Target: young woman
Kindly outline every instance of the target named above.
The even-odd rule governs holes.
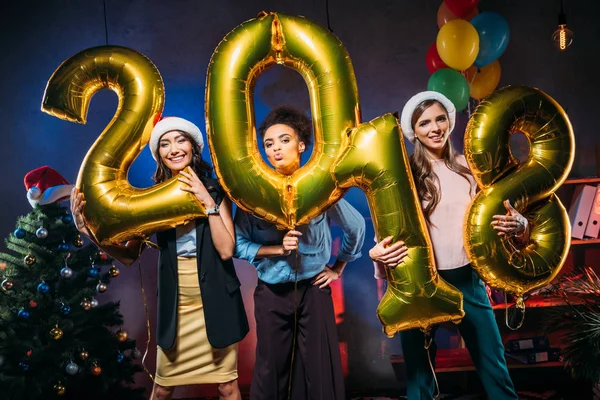
[[[401,118],[401,126],[404,134],[416,147],[409,161],[428,226],[439,275],[463,293],[465,315],[458,327],[489,397],[494,400],[517,399],[513,384],[509,375],[504,356],[504,348],[484,284],[469,264],[463,243],[463,224],[464,216],[476,190],[476,185],[463,156],[456,153],[448,138],[454,127],[456,111],[452,102],[439,92],[426,91],[414,95],[404,107]],[[407,374],[407,399],[432,399],[435,391],[435,382],[424,344],[426,339],[420,329],[400,332]],[[397,266],[406,255],[407,249],[401,241],[389,246],[392,238],[386,238],[371,249],[369,255],[375,261],[376,277],[386,278],[381,268]],[[499,235],[510,235],[521,245],[529,240],[527,220],[506,202],[510,215],[496,215],[492,223]],[[434,341],[430,347],[430,356],[435,366],[436,345]]]
[[[364,239],[365,219],[348,203],[342,199],[326,212],[315,218],[308,224],[286,232],[277,229],[275,225],[257,218],[238,208],[235,216],[236,238],[235,256],[246,260],[257,268],[258,282],[254,295],[257,338],[256,359],[250,394],[251,400],[282,400],[287,399],[340,400],[345,399],[344,381],[333,304],[329,284],[340,277],[347,263],[359,258]],[[280,107],[271,111],[259,128],[268,161],[282,175],[292,175],[300,166],[300,155],[310,143],[312,127],[311,121],[299,111],[286,107]],[[343,230],[344,236],[336,261],[330,266],[331,246],[330,218]],[[291,369],[292,358],[295,365]]]
[[[235,241],[230,202],[211,175],[211,168],[202,158],[203,138],[198,127],[184,118],[168,117],[158,122],[152,132],[149,146],[157,163],[154,179],[157,184],[174,176],[187,185],[181,189],[194,194],[207,211],[208,217],[157,234],[157,242],[160,248],[158,275],[157,367],[151,400],[171,399],[175,385],[219,383],[220,399],[236,400],[241,399],[237,381],[237,343],[248,333],[248,324],[232,259]],[[143,250],[141,241],[132,240],[123,245],[102,247],[104,251],[127,266],[132,264]],[[71,208],[76,225],[81,233],[90,237],[82,215],[85,202],[82,194],[74,189],[71,196]],[[191,165],[190,174],[182,170]]]

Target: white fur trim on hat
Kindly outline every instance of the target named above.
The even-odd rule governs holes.
[[[414,111],[421,103],[427,100],[435,100],[441,103],[447,109],[449,120],[449,127],[448,134],[450,134],[454,128],[456,116],[456,110],[454,105],[446,96],[441,93],[433,91],[423,91],[412,96],[407,102],[402,111],[400,123],[404,136],[413,144],[415,140],[415,134],[411,122]]]
[[[196,125],[185,119],[177,117],[163,117],[155,126],[152,131],[149,143],[150,149],[153,157],[156,161],[158,158],[158,146],[160,138],[166,133],[173,131],[182,131],[191,135],[198,144],[200,148],[200,153],[203,150],[204,144],[202,133]]]
[[[66,200],[69,199],[72,190],[75,185],[60,185],[48,188],[42,193],[39,188],[35,187],[30,188],[27,192],[27,198],[31,206],[34,207],[37,205],[45,205]]]

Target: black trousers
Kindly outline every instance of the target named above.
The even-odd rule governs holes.
[[[296,400],[345,400],[344,378],[342,370],[337,331],[330,287],[320,289],[308,280],[298,281],[296,291],[293,283],[268,284],[259,280],[254,296],[257,339],[256,359],[250,393],[250,400],[285,400],[289,398]],[[292,372],[291,396],[288,397],[290,372]],[[296,321],[296,341],[294,349],[294,325]],[[293,315],[296,307],[296,319]],[[291,368],[293,351],[293,368]]]

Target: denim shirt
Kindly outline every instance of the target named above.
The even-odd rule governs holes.
[[[299,238],[298,252],[299,258],[296,277],[296,252],[292,252],[289,256],[282,256],[257,258],[258,251],[262,245],[281,245],[287,231],[278,229],[274,224],[256,217],[238,208],[234,219],[236,235],[236,243],[234,257],[246,260],[256,267],[259,279],[267,283],[272,284],[298,281],[311,278],[323,271],[331,256],[331,248],[332,240],[330,228],[330,219],[343,230],[343,238],[337,259],[346,262],[354,261],[361,256],[360,251],[364,242],[365,228],[365,221],[362,215],[346,201],[341,199],[326,212],[313,219],[306,225],[299,226],[295,229],[303,234]]]

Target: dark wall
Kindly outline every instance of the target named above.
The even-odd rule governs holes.
[[[85,48],[106,44],[102,1],[51,0],[42,2],[22,0],[2,9],[0,27],[2,92],[0,96],[0,119],[3,123],[0,163],[5,180],[1,191],[0,234],[7,235],[13,230],[16,217],[29,211],[22,179],[27,172],[41,165],[51,165],[74,183],[85,152],[111,118],[116,106],[116,96],[109,92],[98,93],[92,102],[86,126],[60,121],[39,111],[46,81],[63,60]],[[156,64],[164,80],[167,95],[164,115],[177,115],[190,119],[204,129],[204,89],[206,68],[214,48],[230,30],[264,10],[303,15],[323,25],[327,25],[325,0],[284,1],[238,0],[203,1],[197,0],[158,1],[106,0],[108,40],[110,44],[126,46],[142,52]],[[568,112],[576,134],[577,154],[572,176],[596,175],[595,88],[600,87],[600,62],[597,52],[599,2],[576,0],[564,2],[568,23],[575,34],[574,44],[564,53],[558,53],[549,39],[556,26],[559,2],[554,0],[484,0],[478,9],[498,12],[508,20],[512,36],[506,52],[500,59],[502,70],[501,85],[528,85],[538,87],[556,99]],[[330,0],[330,26],[346,47],[354,64],[365,122],[389,111],[400,111],[405,101],[417,91],[425,90],[429,74],[425,65],[425,53],[437,35],[436,15],[441,0],[404,1],[400,0],[343,1]],[[348,268],[343,285],[344,322],[340,326],[341,334],[348,347],[349,388],[396,386],[388,358],[389,353],[398,351],[397,340],[387,341],[382,333],[374,312],[377,302],[377,288],[369,261],[364,257]],[[275,67],[260,79],[255,91],[257,119],[261,119],[270,106],[285,102],[308,109],[307,89],[299,74]],[[127,327],[143,349],[145,338],[143,304],[139,294],[137,268],[126,269],[104,298],[121,299]],[[149,186],[155,163],[145,148],[130,172],[130,181],[137,187]],[[154,266],[156,255],[148,253],[142,259],[151,316],[154,312]],[[249,382],[254,339],[251,334],[240,355],[242,383]],[[252,311],[251,295],[256,278],[253,269],[245,263],[239,263],[250,315]],[[353,189],[347,197],[366,216],[370,215],[363,194]],[[457,129],[452,139],[460,146],[462,129]],[[373,229],[368,220],[367,246],[371,244]],[[468,116],[464,112],[459,117],[459,127],[464,127]],[[150,351],[149,366],[153,365],[154,352]]]

